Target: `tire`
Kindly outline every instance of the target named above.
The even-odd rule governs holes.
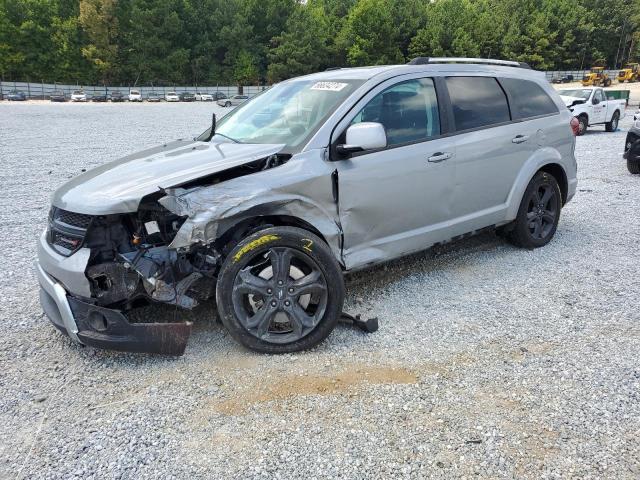
[[[603,82],[604,86],[605,87],[609,87],[611,84],[611,79],[607,79]]]
[[[588,128],[588,120],[586,116],[582,115],[578,117],[579,125],[577,136],[581,136],[585,134]]]
[[[605,128],[607,132],[613,132],[617,130],[619,121],[619,113],[617,110],[613,115],[611,121],[605,124]]]
[[[633,161],[629,160],[627,160],[627,165],[628,171],[632,174],[640,174],[640,162]]]
[[[233,338],[249,349],[264,353],[288,353],[309,349],[321,342],[331,333],[340,318],[343,307],[345,288],[341,269],[329,247],[317,236],[303,229],[292,227],[270,227],[252,234],[240,241],[227,255],[219,273],[216,294],[217,305],[221,320]]]
[[[231,107],[231,102],[225,102],[225,107]]]
[[[529,249],[539,248],[547,244],[553,238],[559,221],[562,204],[562,198],[560,189],[556,179],[550,173],[539,171],[531,180],[525,191],[515,220],[509,233],[509,241],[519,247]]]

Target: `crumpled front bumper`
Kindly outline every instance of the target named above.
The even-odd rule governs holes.
[[[106,349],[144,353],[156,353],[174,355],[183,355],[192,327],[191,322],[173,323],[130,323],[123,312],[98,306],[69,294],[65,286],[43,268],[56,258],[52,255],[47,256],[47,247],[39,249],[40,260],[36,262],[36,271],[40,286],[40,301],[44,312],[56,328],[80,344]],[[70,271],[64,271],[66,277]],[[85,275],[81,270],[78,275]]]

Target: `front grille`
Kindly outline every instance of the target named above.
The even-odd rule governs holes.
[[[87,230],[91,224],[92,216],[68,211],[58,208],[52,207],[49,217],[49,226],[47,239],[52,248],[62,255],[69,256],[82,246]]]
[[[92,216],[84,214],[76,213],[60,209],[56,209],[56,212],[54,213],[54,217],[57,221],[73,227],[81,228],[86,230],[91,222]]]

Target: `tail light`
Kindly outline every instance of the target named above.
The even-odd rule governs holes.
[[[578,135],[579,129],[579,122],[578,118],[574,116],[574,117],[571,118],[570,122],[570,126],[572,130],[573,135],[576,136]]]

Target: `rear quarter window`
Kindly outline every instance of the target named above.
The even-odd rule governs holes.
[[[507,97],[496,79],[491,77],[461,77],[446,77],[446,83],[454,115],[455,125],[457,131],[473,129],[509,122],[511,119]]]
[[[512,104],[512,111],[515,118],[521,119],[558,113],[558,109],[555,103],[545,91],[536,83],[532,81],[518,79],[504,78],[499,80],[510,96]]]

